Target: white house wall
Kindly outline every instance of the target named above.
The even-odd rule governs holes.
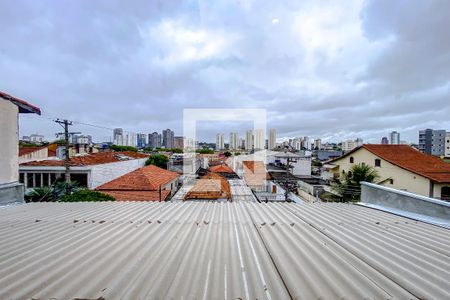
[[[91,167],[91,175],[89,179],[88,186],[91,190],[103,184],[121,176],[144,166],[147,158],[143,158],[141,159],[136,159],[105,164],[97,165]]]
[[[0,142],[1,146],[0,161],[0,184],[10,183],[18,181],[18,107],[10,102],[0,99]]]

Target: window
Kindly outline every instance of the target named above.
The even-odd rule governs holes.
[[[450,186],[446,186],[441,188],[441,200],[450,201]]]
[[[350,163],[354,163],[354,158],[352,157],[350,157]]]
[[[379,159],[375,159],[375,167],[381,167],[381,160]]]
[[[393,185],[394,184],[394,180],[392,179],[390,179],[390,184]]]
[[[20,183],[24,183],[24,173],[20,173],[19,176],[19,181]]]

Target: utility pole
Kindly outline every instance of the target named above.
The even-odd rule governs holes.
[[[69,126],[73,125],[72,121],[58,119],[54,121],[59,124],[64,128],[64,132],[62,133],[57,133],[57,136],[62,135],[64,135],[65,147],[64,163],[65,169],[66,194],[69,194],[70,190],[70,163],[69,150],[70,146],[69,135],[77,134],[81,134],[81,132],[69,132]]]

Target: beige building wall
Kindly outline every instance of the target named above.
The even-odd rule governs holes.
[[[0,153],[0,185],[5,183],[18,182],[18,107],[9,101],[0,99],[0,138],[1,142]]]
[[[422,176],[406,170],[381,159],[381,167],[375,167],[375,159],[380,158],[364,148],[360,148],[360,149],[349,155],[341,159],[335,161],[332,163],[339,166],[336,171],[342,176],[342,171],[348,172],[353,165],[364,163],[369,166],[374,167],[380,177],[379,181],[387,180],[382,185],[429,197],[430,195],[430,180]],[[440,188],[438,189],[436,185],[434,189],[433,197],[438,198],[440,197]],[[350,157],[354,157],[354,164],[350,163]],[[385,179],[392,178],[393,182],[391,185],[390,180]]]

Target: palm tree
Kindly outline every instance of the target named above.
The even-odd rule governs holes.
[[[35,188],[26,194],[26,200],[29,202],[39,202],[43,201],[45,202],[50,201],[54,201],[55,200],[53,190],[51,187],[41,187],[39,188]]]
[[[344,173],[343,177],[335,183],[332,187],[336,192],[340,194],[343,202],[352,201],[360,201],[361,187],[360,182],[364,181],[367,182],[372,182],[376,181],[379,177],[377,171],[373,167],[363,164],[357,164],[352,167],[347,173]]]

